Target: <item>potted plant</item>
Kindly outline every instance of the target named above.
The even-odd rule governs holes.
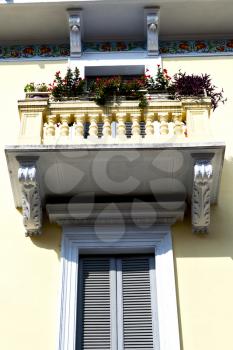
[[[156,76],[154,77],[153,77],[148,74],[145,75],[146,81],[146,87],[148,92],[151,96],[151,98],[157,98],[168,99],[172,98],[172,82],[171,84],[172,79],[168,74],[168,73],[167,69],[162,69],[160,65],[158,63],[157,67],[158,67]]]
[[[102,106],[108,103],[113,103],[111,102],[119,103],[122,99],[129,100],[140,100],[143,98],[147,91],[145,88],[145,77],[136,78],[128,80],[123,80],[123,78],[119,76],[104,78],[97,78],[90,87],[89,93],[93,95],[94,100],[97,104]]]
[[[72,71],[69,67],[63,79],[59,70],[57,73],[56,71],[55,78],[52,84],[49,84],[49,91],[51,92],[52,98],[56,101],[75,99],[80,98],[80,97],[85,95],[84,86],[85,88],[85,80],[80,77],[80,73],[78,68],[76,67],[74,71]]]
[[[114,101],[121,96],[122,84],[122,78],[117,76],[110,76],[112,77],[104,78],[96,78],[96,79],[91,85],[89,91],[89,93],[93,95],[94,100],[98,105],[102,106],[106,104],[108,102],[112,102]]]
[[[26,98],[48,98],[49,94],[48,87],[45,83],[34,84],[36,83],[32,82],[25,85],[27,86],[24,87],[24,91],[26,94]]]
[[[174,75],[173,80],[171,87],[171,91],[176,99],[187,98],[198,98],[196,99],[210,98],[211,102],[211,106],[214,111],[218,107],[219,103],[223,103],[227,100],[223,98],[223,90],[218,91],[216,86],[212,82],[211,78],[209,74],[205,74],[197,75],[193,74],[189,75],[180,71]]]

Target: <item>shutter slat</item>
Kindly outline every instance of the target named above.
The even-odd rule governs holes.
[[[149,257],[130,257],[122,259],[122,279],[123,301],[123,332],[124,350],[129,350],[133,349],[138,350],[154,350],[153,338],[152,321],[151,300],[150,277],[150,268]]]
[[[82,329],[81,336],[82,337],[80,350],[95,350],[99,349],[104,350],[111,350],[111,331],[110,329],[111,325],[110,302],[110,258],[81,258],[82,274],[82,289],[81,293],[82,317],[81,325]]]

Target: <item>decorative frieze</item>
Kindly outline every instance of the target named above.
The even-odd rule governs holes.
[[[19,163],[18,179],[21,184],[22,198],[23,221],[26,231],[26,236],[36,235],[41,233],[42,221],[42,214],[41,201],[39,187],[37,170],[36,163],[37,158],[32,158],[18,157],[17,159]]]
[[[211,162],[212,155],[208,155],[208,159],[200,159],[195,161],[194,170],[194,177],[192,199],[192,224],[194,232],[203,232],[201,233],[207,232],[210,222],[210,207],[211,183],[213,175],[213,168]]]
[[[159,54],[162,56],[180,56],[184,55],[197,56],[209,56],[214,54],[219,56],[233,54],[233,39],[213,39],[209,40],[183,40],[163,41],[159,41]],[[67,43],[56,45],[52,44],[33,45],[35,44],[26,45],[0,46],[0,60],[19,60],[21,59],[28,60],[41,58],[50,60],[60,57],[66,58],[70,56],[70,51],[69,44]],[[82,43],[84,53],[101,52],[142,52],[146,51],[146,43],[142,41],[129,41],[121,40],[123,41],[91,42],[86,42]]]

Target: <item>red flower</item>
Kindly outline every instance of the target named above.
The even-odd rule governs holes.
[[[166,75],[168,71],[167,70],[167,69],[163,69],[163,71]]]
[[[58,71],[57,70],[56,75],[60,75],[60,71]]]
[[[160,64],[157,64],[157,67],[160,67]]]

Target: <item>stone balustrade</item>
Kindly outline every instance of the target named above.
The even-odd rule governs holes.
[[[166,142],[184,142],[201,139],[206,140],[206,138],[211,137],[209,124],[210,102],[208,99],[198,100],[187,99],[182,101],[164,100],[153,100],[145,110],[141,110],[138,106],[138,101],[124,101],[119,104],[112,105],[102,108],[98,106],[92,101],[70,101],[49,103],[48,99],[28,99],[19,102],[19,108],[21,120],[21,127],[19,139],[19,144],[41,144],[50,145],[63,144],[61,145],[108,143],[106,144],[126,143],[128,144]]]

